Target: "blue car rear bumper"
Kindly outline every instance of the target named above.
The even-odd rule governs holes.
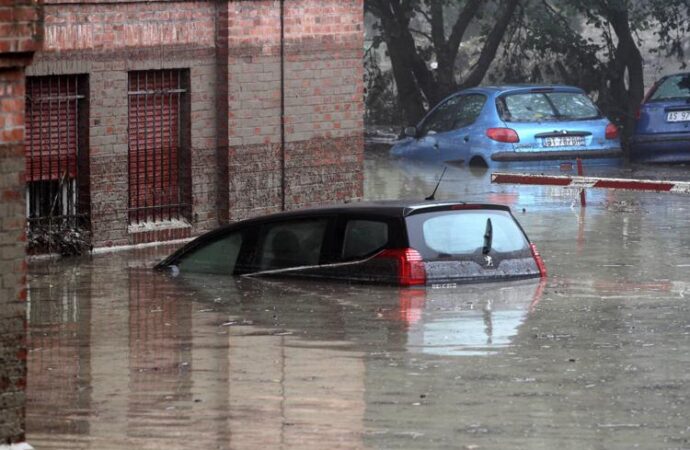
[[[637,162],[690,162],[690,133],[674,133],[672,134],[662,134],[636,135],[631,138],[630,149],[630,159]]]
[[[605,159],[622,157],[623,154],[621,148],[611,148],[604,150],[594,150],[548,151],[502,152],[496,152],[491,155],[491,160],[501,162],[524,161],[541,161],[564,160],[572,160],[577,158],[586,159]]]

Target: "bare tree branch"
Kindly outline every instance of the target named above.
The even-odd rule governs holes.
[[[520,0],[506,0],[503,4],[502,12],[488,36],[485,42],[476,65],[468,76],[461,85],[461,87],[471,87],[480,84],[491,64],[494,58],[515,10]]]

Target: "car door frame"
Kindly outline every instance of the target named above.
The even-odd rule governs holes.
[[[335,263],[355,263],[359,261],[366,261],[379,251],[388,248],[401,248],[409,246],[405,230],[405,224],[404,219],[397,217],[390,217],[373,214],[352,212],[354,213],[341,214],[338,216],[335,229],[334,253],[332,253],[337,256],[330,262]],[[347,227],[347,222],[356,220],[382,222],[389,225],[389,235],[387,243],[380,249],[371,253],[358,258],[346,259],[342,257],[343,248],[345,241],[345,234]]]
[[[433,142],[432,146],[439,158],[444,161],[465,162],[469,159],[473,143],[472,141],[473,127],[479,120],[485,107],[489,102],[489,96],[482,92],[458,92],[444,99],[429,112],[419,123],[416,128],[420,134],[416,138],[418,146],[423,139],[428,138]],[[452,127],[448,130],[430,134],[421,135],[421,130],[425,123],[444,105],[448,102],[454,99],[463,99],[471,96],[479,96],[483,97],[484,101],[480,110],[472,122],[465,124],[460,127]]]
[[[334,234],[337,218],[337,214],[306,214],[300,215],[262,220],[254,224],[252,231],[253,235],[252,244],[245,252],[244,245],[241,253],[245,258],[246,266],[247,270],[242,273],[238,273],[238,275],[251,276],[260,276],[266,274],[278,273],[283,274],[290,273],[299,274],[300,272],[313,271],[326,264],[331,259],[330,254],[333,250],[334,246],[333,242],[335,238]],[[298,266],[260,270],[258,264],[258,258],[265,243],[260,241],[267,235],[264,231],[267,226],[271,226],[277,224],[321,219],[326,219],[327,223],[322,240],[318,263],[314,265]]]

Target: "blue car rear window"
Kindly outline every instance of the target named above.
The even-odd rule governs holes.
[[[499,110],[502,120],[516,122],[533,122],[567,120],[579,120],[600,118],[600,111],[585,94],[574,92],[529,92],[527,93],[509,94],[499,98]]]
[[[678,74],[667,78],[661,83],[657,87],[650,97],[649,101],[661,101],[677,99],[683,99],[690,98],[690,74]]]

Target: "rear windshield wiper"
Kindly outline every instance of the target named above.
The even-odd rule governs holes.
[[[490,218],[488,218],[487,221],[484,236],[484,243],[482,251],[483,254],[486,255],[491,252],[493,234],[492,223]]]

